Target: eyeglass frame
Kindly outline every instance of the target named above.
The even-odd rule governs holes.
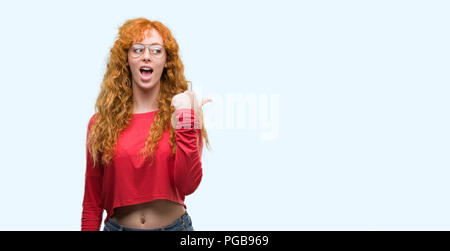
[[[133,46],[136,45],[142,45],[144,47],[144,51],[136,57],[132,56],[134,58],[138,58],[145,54],[145,51],[148,47],[150,54],[150,56],[154,58],[158,59],[162,58],[163,53],[161,53],[161,57],[156,57],[152,54],[151,50],[150,50],[152,46],[160,46],[162,50],[162,52],[165,52],[165,48],[161,44],[157,43],[148,44],[136,43],[134,44],[133,44],[129,47],[128,51],[130,54],[130,49],[133,49]]]

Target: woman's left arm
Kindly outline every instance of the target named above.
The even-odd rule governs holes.
[[[191,194],[196,190],[200,183],[202,178],[202,164],[201,159],[203,143],[202,133],[198,126],[199,124],[197,116],[195,114],[194,110],[190,109],[180,109],[175,111],[176,117],[179,118],[175,131],[177,148],[176,148],[174,169],[173,176],[174,182],[177,188],[183,195],[187,195]]]
[[[195,96],[195,93],[191,91],[185,91],[185,92],[175,95],[172,100],[172,104],[175,109],[172,119],[172,126],[175,128],[177,149],[175,155],[175,162],[173,174],[173,178],[175,185],[180,192],[185,195],[191,194],[196,190],[200,183],[202,178],[202,164],[201,160],[203,144],[201,125],[201,120],[202,112],[201,107],[206,103],[212,101],[211,99],[203,99],[200,106]]]

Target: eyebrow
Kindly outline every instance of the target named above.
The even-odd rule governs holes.
[[[158,45],[162,46],[162,44],[155,42],[149,45]],[[137,43],[136,44],[148,45],[150,44]]]

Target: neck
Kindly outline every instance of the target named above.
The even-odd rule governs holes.
[[[140,88],[137,84],[133,83],[133,89],[132,87],[133,95],[133,113],[141,113],[153,111],[159,109],[158,102],[157,104],[157,99],[159,95],[160,86],[160,82],[159,82],[152,87],[147,89],[144,89]]]

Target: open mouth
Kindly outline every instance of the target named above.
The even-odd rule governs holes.
[[[145,67],[145,66],[140,68],[140,72],[143,79],[146,80],[150,78],[153,72],[153,69],[150,67]]]

